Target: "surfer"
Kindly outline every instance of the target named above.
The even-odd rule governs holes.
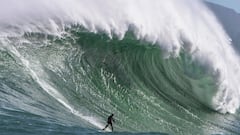
[[[113,132],[113,127],[112,122],[116,122],[115,121],[113,118],[114,114],[112,114],[108,117],[107,124],[105,127],[106,128],[101,129],[104,130],[110,125]]]

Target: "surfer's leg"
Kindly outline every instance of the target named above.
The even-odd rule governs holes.
[[[108,126],[110,124],[108,124],[105,126],[106,127],[101,130],[105,130]]]
[[[112,123],[110,124],[111,126],[112,131],[113,131],[113,127]]]

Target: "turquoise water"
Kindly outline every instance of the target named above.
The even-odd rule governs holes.
[[[196,134],[237,134],[240,132],[239,113],[231,114],[221,114],[211,109],[208,104],[197,97],[196,90],[211,91],[216,88],[216,81],[212,75],[207,72],[206,68],[191,58],[191,56],[182,49],[179,57],[171,56],[166,58],[164,53],[158,45],[152,44],[135,38],[131,32],[128,32],[122,40],[114,37],[112,39],[102,33],[92,33],[77,26],[68,29],[66,34],[61,37],[37,33],[27,33],[20,37],[13,37],[1,42],[0,55],[0,121],[1,123],[0,128],[1,134],[77,134],[81,135],[96,134],[142,135],[167,134],[185,135]],[[115,113],[114,133],[106,133],[98,131],[105,126],[107,117],[112,113]]]

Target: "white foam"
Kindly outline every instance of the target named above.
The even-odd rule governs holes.
[[[103,31],[109,34],[110,38],[113,33],[122,38],[127,30],[131,27],[137,37],[153,43],[157,43],[167,52],[172,53],[177,57],[180,50],[185,47],[183,43],[188,43],[188,51],[192,54],[193,58],[203,64],[208,66],[212,74],[218,78],[217,81],[219,89],[214,95],[208,95],[215,92],[200,91],[195,92],[199,99],[207,104],[214,109],[224,113],[229,112],[234,113],[239,106],[240,100],[239,96],[240,86],[237,80],[240,80],[239,65],[239,58],[235,53],[233,49],[229,38],[222,27],[211,12],[202,4],[200,0],[169,0],[165,1],[155,0],[82,0],[44,0],[38,1],[26,0],[22,1],[16,0],[10,0],[6,1],[0,0],[0,37],[21,35],[25,32],[40,32],[58,35],[64,31],[64,27],[73,24],[78,24],[82,25],[90,31],[94,32]]]

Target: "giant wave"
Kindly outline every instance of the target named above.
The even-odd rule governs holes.
[[[33,131],[40,128],[36,122],[42,122],[47,125],[57,124],[66,126],[80,126],[83,132],[93,132],[95,128],[101,128],[105,125],[104,118],[111,112],[115,112],[117,117],[116,130],[121,131],[150,132],[162,132],[178,134],[201,134],[224,133],[237,133],[239,128],[230,125],[237,125],[233,116],[223,116],[215,112],[226,113],[235,113],[239,107],[239,58],[232,47],[230,39],[211,11],[207,9],[201,1],[179,0],[170,0],[163,3],[156,0],[148,1],[144,0],[120,1],[102,0],[96,1],[92,0],[50,1],[45,0],[39,1],[32,1],[28,0],[24,3],[14,0],[1,1],[0,16],[0,54],[1,58],[0,68],[1,116],[7,124],[16,121],[28,121]],[[18,116],[41,117],[36,119],[25,120],[12,115],[14,111]],[[2,127],[1,131],[8,132],[7,128]],[[16,118],[8,123],[9,117]],[[219,123],[223,120],[230,121]],[[24,128],[16,131],[21,132]]]

